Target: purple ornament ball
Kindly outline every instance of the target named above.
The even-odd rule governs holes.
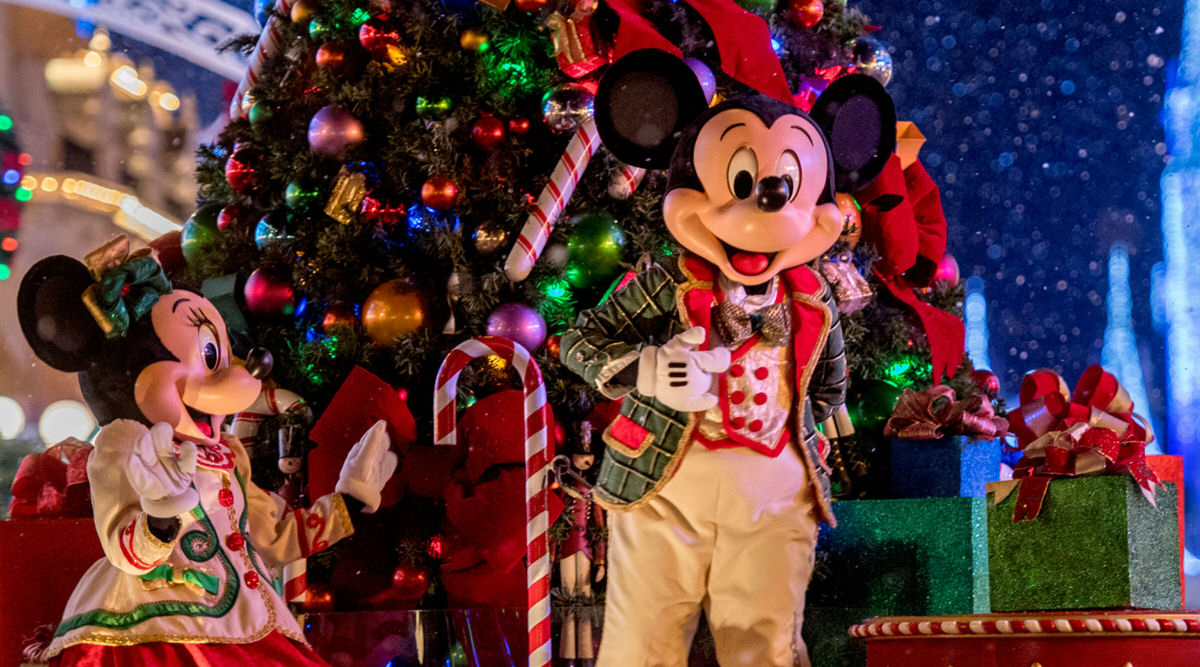
[[[711,69],[701,60],[694,58],[685,58],[684,62],[692,71],[698,79],[707,102],[711,104],[716,91],[716,79]]]
[[[308,130],[308,139],[311,149],[316,153],[340,159],[344,157],[347,150],[363,142],[365,138],[365,132],[362,122],[349,112],[335,106],[329,105],[322,108],[312,117]]]
[[[544,343],[547,336],[547,324],[536,310],[522,303],[508,303],[497,308],[489,315],[486,330],[487,334],[507,338],[520,344],[532,353]]]

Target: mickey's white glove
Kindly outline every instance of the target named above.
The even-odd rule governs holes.
[[[637,388],[642,395],[654,397],[672,409],[688,412],[698,412],[713,408],[717,403],[717,398],[712,391],[712,374],[727,371],[731,359],[729,350],[725,348],[710,350],[696,350],[696,346],[705,341],[705,328],[697,326],[678,334],[661,347],[649,346],[642,348],[639,360]]]
[[[190,442],[181,443],[177,457],[173,447],[174,429],[164,421],[152,426],[148,433],[139,439],[126,462],[125,470],[128,481],[140,498],[141,507],[149,516],[159,518],[172,518],[190,511],[199,504],[199,496],[192,484],[196,469],[196,445]]]
[[[398,456],[390,450],[390,439],[387,433],[385,420],[379,420],[368,430],[349,452],[343,464],[337,484],[335,488],[337,492],[351,496],[364,504],[363,512],[372,513],[377,510],[381,502],[381,490],[394,473],[398,463]]]

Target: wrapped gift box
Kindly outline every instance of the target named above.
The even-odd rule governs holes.
[[[839,527],[822,531],[818,546],[817,566],[807,599],[811,606],[859,610],[864,615],[908,615],[978,613],[989,610],[985,507],[983,498],[940,498],[880,500],[842,500],[832,503]]]
[[[1005,612],[1018,611],[1117,608],[1178,609],[1181,598],[1176,485],[1169,482],[1157,491],[1156,506],[1145,499],[1136,483],[1124,474],[1058,479],[1050,483],[1039,515],[1035,519],[1013,523],[1012,519],[1019,492],[1014,490],[996,504],[995,492],[1005,492],[1004,483],[990,484],[987,522],[992,610]]]
[[[863,608],[842,608],[817,606],[806,604],[804,615],[803,636],[811,661],[812,667],[863,667],[866,663],[866,646],[862,639],[849,636],[847,629],[862,622],[872,616]]]
[[[998,480],[1002,445],[1001,441],[974,441],[964,436],[946,436],[935,440],[912,440],[893,438],[891,444],[891,488],[894,495],[901,498],[953,497],[984,497],[986,483]]]
[[[1179,570],[1181,597],[1177,608],[1184,608],[1184,602],[1182,592],[1186,590],[1185,577],[1183,569],[1183,556],[1185,545],[1184,521],[1185,517],[1184,510],[1185,505],[1184,490],[1183,462],[1182,457],[1173,455],[1155,455],[1146,457],[1147,463],[1161,481],[1174,483],[1176,488],[1176,501],[1179,536],[1180,570]]]
[[[57,625],[70,595],[81,576],[103,553],[93,520],[89,519],[44,519],[13,521],[0,521],[0,665],[21,665],[23,647],[40,625]]]

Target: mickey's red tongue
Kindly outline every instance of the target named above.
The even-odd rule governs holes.
[[[207,438],[211,438],[213,431],[211,424],[205,421],[195,421],[198,430]]]
[[[766,270],[769,266],[770,260],[768,256],[762,253],[754,253],[742,251],[738,251],[731,257],[730,262],[731,266],[740,273],[747,276],[751,276],[759,274]]]

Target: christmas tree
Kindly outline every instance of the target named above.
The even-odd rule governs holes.
[[[600,453],[598,433],[612,407],[559,362],[558,335],[638,267],[674,261],[679,252],[661,221],[663,174],[632,169],[614,158],[587,133],[595,84],[623,40],[659,39],[677,49],[718,101],[748,89],[747,77],[722,66],[723,49],[745,37],[710,22],[692,4],[653,0],[638,4],[533,0],[472,2],[420,0],[383,7],[360,0],[298,1],[272,20],[279,47],[268,55],[232,121],[215,144],[202,148],[199,163],[200,201],[181,238],[188,280],[221,305],[240,354],[262,345],[274,353],[273,383],[298,395],[319,418],[355,367],[366,369],[399,392],[415,419],[417,437],[401,476],[433,479],[434,492],[419,493],[411,482],[398,505],[370,520],[373,564],[363,569],[362,541],[314,564],[309,581],[336,580],[341,569],[365,576],[332,600],[338,608],[448,602],[436,566],[462,554],[443,520],[446,499],[438,493],[450,476],[463,477],[462,456],[447,463],[432,448],[432,394],[438,366],[453,348],[468,337],[490,334],[511,338],[531,350],[545,377],[560,453]],[[887,84],[891,75],[890,56],[863,15],[838,0],[745,0],[743,8],[767,20],[771,44],[798,106],[810,105],[829,82],[851,71],[866,72]],[[861,435],[879,432],[901,389],[936,383],[926,331],[910,304],[860,291],[857,311],[843,315]],[[493,357],[467,367],[457,389],[464,422],[475,404],[488,409],[473,421],[481,439],[500,439],[500,428],[486,417],[520,407],[501,398],[518,386],[510,366]],[[861,221],[859,202],[846,193],[838,198],[848,223],[842,241],[830,254],[862,282],[885,251]],[[883,276],[912,298],[957,316],[961,301],[957,270],[899,277],[908,266],[892,266]],[[302,409],[268,418],[259,431],[301,442],[310,422]],[[270,487],[285,483],[275,470],[277,436],[253,447],[257,483]],[[954,382],[961,395],[976,393],[965,358]],[[543,244],[523,231],[532,215],[551,228]],[[842,452],[866,476],[873,445],[862,452]],[[550,535],[561,540],[576,508],[571,502]],[[498,460],[468,481],[480,482],[513,462]],[[605,539],[601,524],[589,522],[589,535],[595,546]],[[386,595],[393,581],[409,595]]]

